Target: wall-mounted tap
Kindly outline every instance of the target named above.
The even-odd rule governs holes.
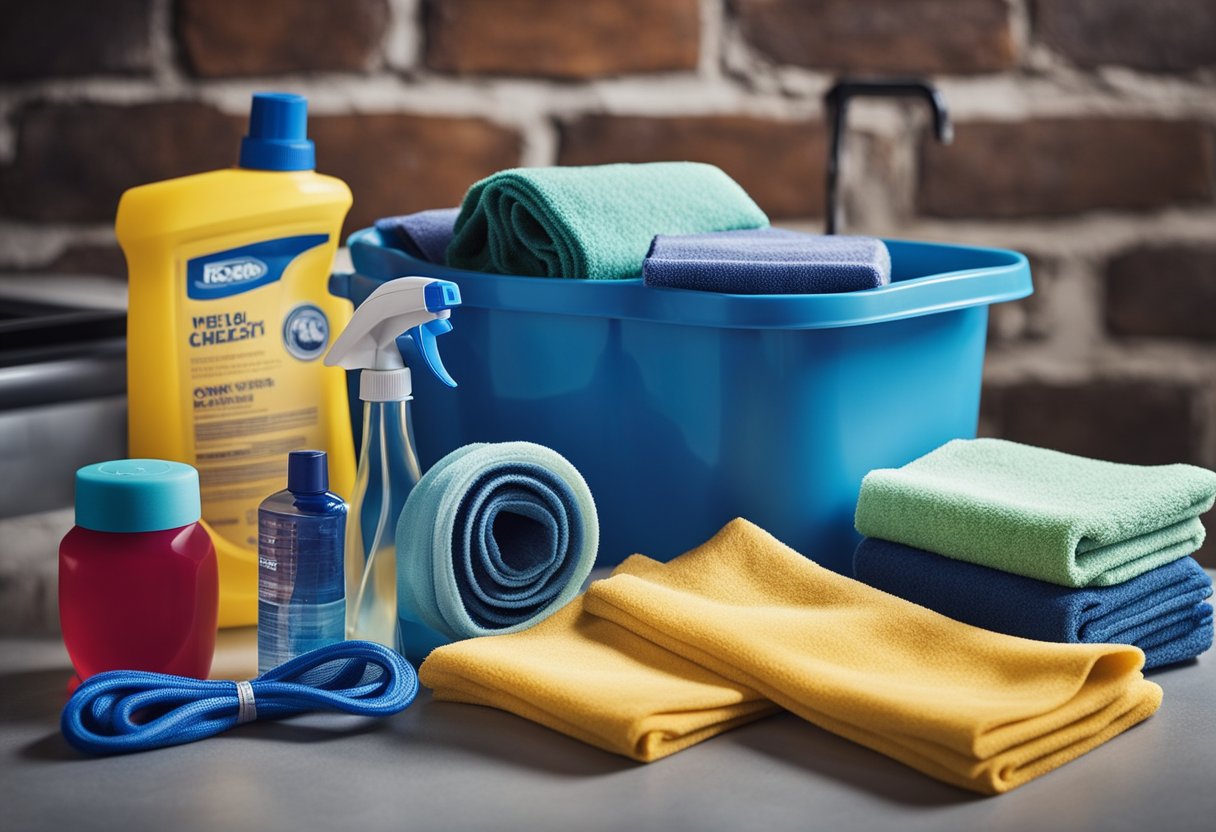
[[[841,214],[839,198],[840,163],[844,148],[848,103],[850,98],[858,96],[873,97],[922,97],[932,109],[935,135],[942,144],[949,144],[953,137],[953,130],[943,96],[935,86],[923,79],[871,79],[841,78],[825,93],[825,106],[830,138],[826,171],[826,234],[836,234],[840,226]]]

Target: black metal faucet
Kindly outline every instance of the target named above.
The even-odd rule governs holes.
[[[844,147],[848,99],[856,96],[877,97],[922,97],[932,109],[936,138],[944,144],[949,144],[953,137],[953,130],[943,96],[935,86],[923,79],[862,79],[845,77],[838,80],[825,94],[825,106],[830,135],[826,172],[826,234],[837,234],[840,224],[839,182],[840,162]]]

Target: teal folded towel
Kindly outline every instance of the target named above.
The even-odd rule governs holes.
[[[660,234],[685,234],[766,227],[769,219],[738,184],[715,166],[690,161],[575,167],[520,168],[499,172],[474,184],[467,193],[456,221],[454,238],[447,248],[448,266],[492,273],[566,278],[617,279],[638,277],[653,238]]]
[[[592,568],[598,548],[599,530],[595,504],[585,480],[565,458],[549,448],[526,442],[467,445],[445,456],[428,471],[410,493],[400,516],[396,533],[398,604],[403,650],[412,661],[420,661],[432,647],[458,639],[519,631],[539,622],[574,598]]]
[[[950,557],[1065,586],[1112,586],[1196,551],[1206,536],[1198,516],[1212,507],[1216,493],[1216,473],[1190,465],[1138,466],[1094,460],[996,439],[955,440],[898,469],[878,469],[863,479],[856,512],[856,528],[862,535],[885,539]]]

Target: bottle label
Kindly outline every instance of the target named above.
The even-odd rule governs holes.
[[[331,342],[330,320],[307,294],[323,283],[330,267],[327,234],[301,234],[203,254],[188,259],[183,270],[187,300],[180,305],[181,361],[183,404],[191,423],[205,520],[227,539],[251,549],[257,546],[257,506],[263,497],[281,488],[286,471],[285,457],[292,448],[327,448],[329,433],[318,397],[318,372],[342,372],[316,366]]]
[[[187,264],[187,297],[197,300],[208,300],[233,296],[279,280],[290,263],[302,252],[325,243],[330,239],[327,234],[311,234],[281,238],[213,253],[189,260]]]

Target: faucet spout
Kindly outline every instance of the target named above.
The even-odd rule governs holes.
[[[826,171],[826,234],[837,234],[841,223],[841,210],[839,200],[840,163],[845,143],[848,101],[854,97],[911,97],[924,99],[932,112],[934,133],[938,141],[949,145],[953,139],[953,128],[943,95],[934,85],[923,79],[859,79],[846,77],[838,80],[825,94],[825,105],[830,138]]]

